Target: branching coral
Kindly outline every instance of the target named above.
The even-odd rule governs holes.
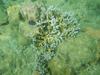
[[[17,13],[14,15],[14,13],[10,13],[10,11],[13,11],[9,9],[8,8],[8,13],[9,17],[12,17],[10,18],[16,20],[16,19],[13,15],[18,17],[19,17],[20,21],[19,19],[19,31],[26,37],[31,39],[32,41],[31,47],[32,45],[33,47],[33,51],[34,51],[36,55],[35,62],[37,63],[36,68],[36,69],[40,74],[41,75],[46,75],[48,71],[48,63],[56,54],[57,48],[59,44],[60,43],[64,41],[65,40],[70,37],[74,37],[79,31],[79,29],[78,25],[79,25],[76,19],[72,14],[73,13],[67,12],[62,12],[56,8],[52,6],[48,7],[46,7],[42,4],[35,3],[31,3],[27,4],[23,4],[18,6],[17,9],[18,9],[17,12],[16,11],[15,6],[13,9],[15,10],[12,10]]]

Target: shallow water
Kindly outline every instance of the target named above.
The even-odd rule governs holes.
[[[100,0],[50,0],[40,0],[44,2],[35,4],[37,0],[0,0],[0,75],[100,75]],[[62,13],[66,11],[71,13],[69,14],[73,15],[73,13],[75,18],[76,18],[79,25],[80,30],[79,31],[75,37],[73,36],[65,39],[57,44],[56,51],[52,56],[49,56],[48,52],[52,50],[48,48],[46,52],[44,45],[43,46],[41,45],[45,43],[49,48],[49,42],[51,45],[53,39],[51,35],[46,35],[51,32],[53,27],[49,27],[50,22],[47,20],[42,22],[38,22],[39,16],[41,13],[40,9],[37,8],[43,7],[43,12],[42,10],[43,14],[46,9],[44,7],[48,8],[49,6],[53,6],[59,10]],[[44,26],[44,31],[37,25],[48,25],[47,29]],[[58,15],[59,13],[58,11],[56,15],[57,18],[62,18]],[[34,36],[36,36],[35,38],[40,40],[34,42]],[[47,14],[46,16],[42,16],[44,21],[46,17],[47,19]],[[62,27],[61,30],[57,30],[63,32],[64,27]],[[55,32],[54,36],[58,38]],[[57,23],[63,22],[60,20]],[[22,6],[24,8],[19,8]],[[42,38],[40,37],[38,36],[42,36]],[[49,41],[47,44],[47,40]],[[37,66],[38,64],[38,68],[36,68]],[[43,68],[42,69],[42,70],[39,69]],[[55,14],[54,17],[55,19]],[[47,21],[48,23],[45,22]],[[34,25],[36,24],[37,26]]]

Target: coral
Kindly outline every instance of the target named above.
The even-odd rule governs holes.
[[[100,74],[99,70],[100,70],[100,31],[99,32],[100,26],[100,17],[99,12],[100,14],[99,8],[100,4],[100,0],[37,0],[40,1],[34,0],[0,0],[0,75],[98,75]],[[82,30],[79,30],[81,31],[79,35],[77,37],[76,35],[79,31],[78,22],[79,22]],[[73,11],[74,13],[76,15],[73,15]],[[44,2],[42,4],[41,1],[42,1]],[[70,38],[70,37],[74,37],[75,38]],[[76,22],[76,24],[73,23]]]
[[[19,7],[21,6],[17,5],[12,5],[14,6],[10,6],[7,8],[7,12],[9,19],[8,17],[9,21],[10,22],[16,22],[14,21],[19,20],[18,11],[19,13]]]
[[[71,37],[75,37],[76,35],[79,31],[80,30],[79,25],[77,20],[71,12],[62,12],[62,11],[58,9],[53,6],[47,7],[42,3],[38,4],[38,2],[34,2],[34,3],[29,2],[27,3],[23,3],[19,5],[15,5],[11,6],[7,9],[7,11],[9,18],[10,23],[12,23],[12,26],[15,21],[18,25],[19,33],[26,37],[31,39],[31,44],[29,46],[25,51],[30,47],[32,48],[35,55],[33,55],[34,59],[34,71],[37,70],[40,74],[41,75],[46,75],[48,71],[49,73],[48,63],[56,54],[57,48],[61,42],[62,42],[68,38]]]
[[[57,47],[59,44],[59,43],[63,42],[63,40],[67,39],[69,37],[73,37],[79,32],[79,28],[78,25],[79,25],[76,19],[72,14],[73,13],[67,12],[64,13],[62,12],[56,8],[52,6],[51,6],[46,9],[44,6],[40,7],[35,5],[30,8],[30,6],[26,6],[23,10],[23,6],[21,10],[20,8],[20,15],[24,18],[24,22],[21,22],[20,25],[20,31],[22,31],[26,37],[30,37],[32,39],[33,43],[32,45],[37,49],[41,49],[42,46],[43,50],[42,48],[43,51],[42,52],[36,51],[40,54],[36,55],[38,56],[37,61],[37,69],[40,73],[40,75],[46,75],[46,72],[48,72],[48,62],[54,57],[56,53]],[[34,9],[35,11],[32,10]],[[32,15],[31,13],[32,11]],[[37,16],[38,14],[38,18]],[[24,28],[25,27],[27,28]]]

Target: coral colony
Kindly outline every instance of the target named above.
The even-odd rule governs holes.
[[[75,37],[75,36],[79,31],[79,25],[77,20],[71,12],[63,12],[60,10],[52,6],[48,7],[44,6],[41,2],[41,4],[38,4],[37,2],[35,3],[24,3],[20,5],[16,6],[12,6],[8,8],[8,14],[11,20],[12,19],[16,17],[12,17],[10,16],[15,14],[16,13],[12,13],[15,12],[16,12],[18,16],[16,16],[20,19],[19,24],[19,31],[26,37],[31,39],[32,41],[31,47],[32,45],[33,49],[34,53],[35,51],[35,56],[36,56],[34,60],[36,61],[36,63],[35,70],[39,72],[40,74],[41,75],[46,75],[49,70],[48,67],[48,62],[56,55],[57,47],[59,44],[65,40],[70,37]],[[10,12],[11,11],[13,10],[13,11],[14,12]],[[16,11],[17,9],[17,13]]]

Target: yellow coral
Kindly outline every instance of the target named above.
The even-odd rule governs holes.
[[[14,6],[10,6],[7,8],[7,12],[9,19],[9,21],[14,21],[19,19],[19,15],[18,17],[19,13],[19,11],[20,5],[12,5]]]
[[[26,3],[23,3],[20,8],[20,13],[25,20],[35,20],[36,22],[36,18],[37,19],[39,15],[39,11],[38,6],[37,4],[34,4],[30,2]]]

